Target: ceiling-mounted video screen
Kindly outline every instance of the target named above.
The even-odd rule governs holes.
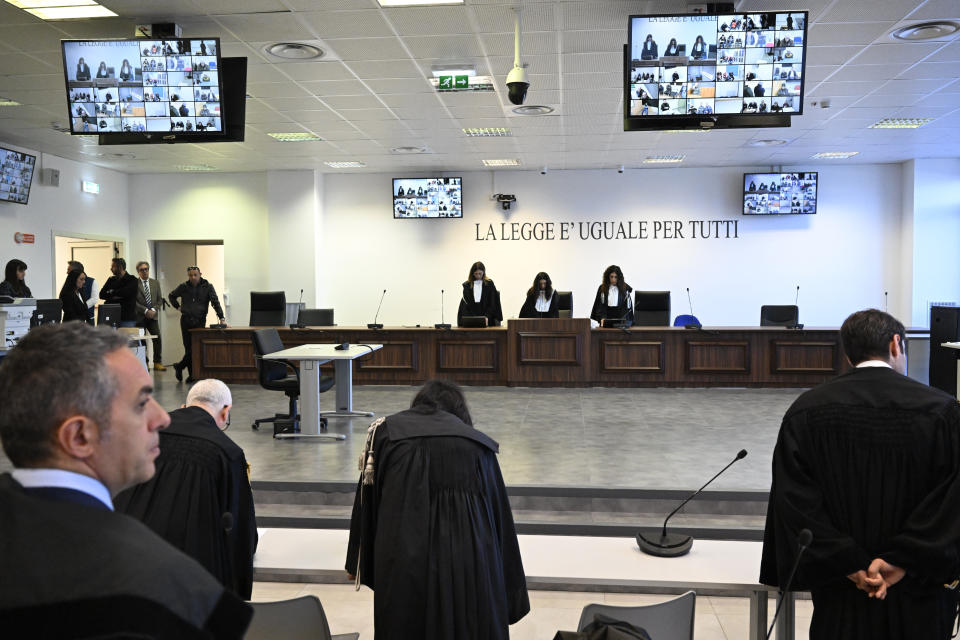
[[[181,135],[223,133],[220,38],[200,38],[101,40],[61,40],[71,128],[72,134],[91,134],[171,132]]]
[[[435,177],[433,178],[394,178],[392,187],[393,199],[393,214],[395,219],[406,218],[462,218],[462,177]]]
[[[817,210],[818,172],[787,172],[783,173],[744,173],[744,198],[743,215],[754,215],[816,214]]]

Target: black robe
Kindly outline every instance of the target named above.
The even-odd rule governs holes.
[[[25,489],[8,474],[1,474],[0,483],[0,636],[15,638],[228,638],[241,638],[252,616],[252,608],[220,585],[198,563],[166,543],[137,520],[113,512],[85,493],[64,489]]]
[[[536,291],[528,294],[519,314],[519,318],[559,318],[558,301],[558,297],[556,291],[552,292],[548,311],[544,312],[537,311],[536,306],[540,292]]]
[[[473,281],[467,281],[463,283],[463,291],[458,310],[458,326],[464,316],[486,316],[488,320],[488,326],[499,326],[502,319],[502,313],[499,294],[493,281],[489,279],[482,282],[481,299],[478,303],[474,301]]]
[[[626,286],[626,291],[625,295],[620,295],[618,301],[618,306],[612,307],[607,305],[607,286],[601,285],[598,289],[593,306],[591,314],[592,319],[602,324],[602,320],[607,319],[620,321],[627,326],[632,325],[633,321],[632,288]]]
[[[885,367],[852,370],[802,395],[785,414],[773,458],[773,480],[765,530],[760,582],[783,588],[796,555],[799,530],[809,528],[814,539],[802,558],[792,587],[813,592],[814,608],[810,634],[812,639],[877,640],[900,638],[948,639],[956,605],[955,593],[942,586],[960,576],[960,413],[956,399]],[[890,588],[884,601],[870,599],[844,576],[866,568],[876,556],[907,570],[906,578]]]
[[[253,557],[258,540],[253,499],[243,450],[219,430],[212,416],[200,407],[189,407],[171,412],[171,425],[160,432],[160,455],[156,461],[156,473],[153,479],[120,493],[114,500],[117,510],[137,518],[170,543],[195,559],[225,586],[244,599],[250,599],[253,577]]]
[[[85,302],[77,291],[72,292],[62,291],[60,297],[63,314],[62,318],[63,322],[78,320],[86,322],[88,314],[88,309]]]
[[[358,484],[351,524],[346,571],[359,574],[360,581],[375,591],[374,609],[376,640],[506,640],[509,636],[508,627],[529,612],[529,599],[510,506],[496,456],[498,444],[445,411],[428,414],[412,409],[389,417],[378,427],[374,443],[375,467],[373,485]]]

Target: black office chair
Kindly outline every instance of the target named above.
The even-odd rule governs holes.
[[[334,319],[334,309],[300,309],[298,316],[298,324],[306,326],[335,326]]]
[[[300,393],[299,370],[290,361],[264,359],[263,356],[283,350],[284,346],[276,328],[257,329],[253,333],[252,338],[259,383],[262,388],[270,390],[283,391],[289,399],[289,410],[287,414],[277,414],[269,418],[255,419],[252,428],[257,431],[262,423],[274,423],[274,436],[285,433],[299,433],[299,416],[297,403]],[[319,392],[328,391],[334,384],[334,379],[330,377],[320,377]],[[327,419],[320,416],[320,430],[325,430],[327,426]]]
[[[761,312],[760,326],[780,326],[790,327],[798,325],[798,305],[762,305]]]
[[[572,291],[556,291],[559,317],[562,318],[567,318],[572,317],[573,302]]]
[[[634,326],[670,326],[671,322],[670,291],[634,291]]]
[[[284,326],[286,322],[286,307],[285,292],[281,291],[267,292],[260,292],[250,291],[250,317],[249,326]]]
[[[321,603],[316,596],[310,595],[289,600],[273,602],[251,602],[254,614],[245,636],[246,640],[355,640],[359,637],[358,633],[332,635]]]

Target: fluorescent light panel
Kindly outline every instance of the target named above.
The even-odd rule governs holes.
[[[360,168],[367,167],[365,163],[358,161],[327,161],[323,163],[332,168]]]
[[[455,5],[464,4],[464,0],[378,0],[381,7],[395,7],[418,6],[447,5]]]
[[[294,142],[317,141],[323,141],[323,138],[315,134],[306,132],[293,132],[289,133],[268,133],[269,136],[281,142]]]
[[[648,156],[643,162],[646,164],[656,164],[679,163],[683,161],[686,156],[682,154],[678,154],[674,155],[670,155]]]
[[[21,106],[21,103],[11,99],[0,97],[0,106]]]
[[[6,0],[9,4],[22,9],[61,7],[88,6],[97,4],[96,0]]]
[[[43,20],[61,20],[85,18],[115,17],[119,15],[103,6],[95,5],[90,6],[60,7],[30,9],[26,9],[27,12]]]
[[[918,128],[934,120],[934,118],[885,118],[873,124],[868,128],[883,129],[913,129]]]
[[[507,128],[497,127],[492,128],[463,128],[463,132],[469,137],[507,137],[512,136],[511,130]]]
[[[482,162],[484,166],[491,167],[518,166],[520,166],[521,163],[519,159],[483,159]]]
[[[198,165],[177,165],[176,169],[180,171],[188,172],[211,171],[216,168],[208,165],[200,164]]]
[[[812,158],[817,159],[844,159],[849,158],[853,156],[858,155],[859,152],[854,151],[850,152],[821,152],[813,155]]]

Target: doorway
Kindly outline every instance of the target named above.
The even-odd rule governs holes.
[[[95,279],[97,287],[101,287],[112,274],[110,270],[112,258],[123,256],[124,246],[123,241],[107,238],[85,237],[81,235],[63,234],[54,232],[54,264],[52,269],[53,279],[52,293],[57,296],[63,284],[68,262],[74,260],[82,262],[86,275]]]

